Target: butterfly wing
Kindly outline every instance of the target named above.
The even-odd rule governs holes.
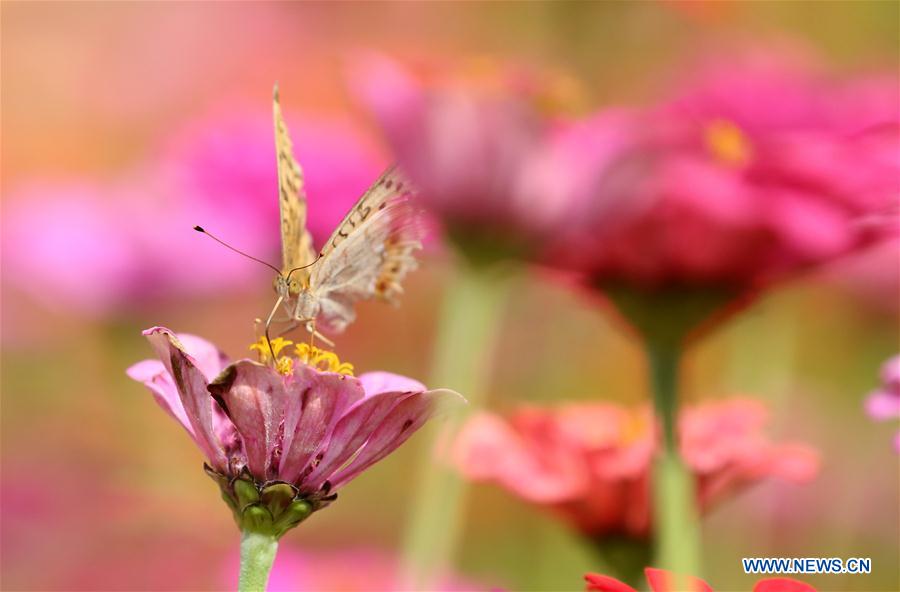
[[[312,269],[309,288],[321,305],[319,319],[328,328],[339,332],[356,317],[353,308],[356,301],[376,297],[393,303],[402,292],[401,282],[409,272],[418,267],[413,253],[420,248],[423,231],[420,212],[411,202],[412,188],[395,167],[384,172],[360,199],[331,236],[321,252],[319,261]]]
[[[280,221],[282,248],[282,268],[283,272],[312,263],[316,259],[311,236],[306,227],[307,217],[307,203],[304,187],[303,173],[292,152],[292,143],[280,107],[278,89],[276,85],[273,97],[273,114],[277,160]]]

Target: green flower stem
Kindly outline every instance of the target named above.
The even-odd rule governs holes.
[[[655,462],[653,480],[654,521],[656,532],[656,565],[682,575],[700,575],[700,536],[694,479],[680,458],[677,441],[678,393],[678,370],[680,358],[680,347],[672,344],[647,347],[649,358],[655,406],[663,427],[663,450]]]
[[[247,531],[243,531],[241,540],[240,559],[239,592],[265,592],[267,583],[277,550],[278,544],[277,540],[274,536]]]
[[[430,386],[453,388],[467,398],[468,404],[449,416],[428,448],[405,535],[401,566],[401,581],[406,588],[421,590],[433,589],[441,572],[451,560],[459,537],[465,501],[465,483],[454,470],[436,458],[442,448],[452,441],[466,416],[482,406],[489,385],[492,356],[511,279],[508,273],[497,266],[462,266],[458,275],[448,288],[440,317]]]

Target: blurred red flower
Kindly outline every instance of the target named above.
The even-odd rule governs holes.
[[[753,592],[816,592],[815,588],[803,582],[789,578],[778,577],[759,580],[753,587]],[[586,592],[637,592],[634,588],[612,577],[593,573],[585,574]],[[676,575],[665,570],[650,568],[645,568],[645,575],[652,592],[676,592],[684,589],[676,584]],[[681,583],[690,586],[690,592],[713,592],[712,588],[704,580],[691,576],[681,576]]]
[[[569,404],[552,410],[524,407],[505,419],[490,413],[479,414],[465,424],[452,449],[454,465],[470,480],[493,481],[527,501],[550,509],[584,534],[596,539],[613,534],[642,539],[649,535],[652,522],[650,496],[651,463],[659,445],[648,407],[630,408],[608,403]],[[774,444],[762,433],[769,416],[763,403],[750,399],[733,399],[685,408],[680,415],[680,449],[686,464],[696,477],[698,505],[702,510],[770,476],[802,483],[813,478],[818,471],[818,453],[802,444]]]

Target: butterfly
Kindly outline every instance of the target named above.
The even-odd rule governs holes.
[[[354,304],[361,300],[375,298],[395,304],[403,291],[401,284],[407,274],[417,267],[415,251],[421,248],[423,229],[420,210],[413,203],[414,192],[411,185],[394,165],[385,170],[349,211],[319,251],[314,250],[312,237],[307,227],[307,201],[302,170],[293,154],[292,143],[280,106],[278,88],[276,84],[273,99],[274,130],[277,160],[282,262],[281,269],[274,282],[277,300],[266,322],[266,336],[278,310],[283,310],[290,324],[284,334],[303,324],[310,333],[330,343],[316,328],[321,327],[328,331],[340,332],[355,319]]]

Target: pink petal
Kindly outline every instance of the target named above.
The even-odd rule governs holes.
[[[288,397],[285,409],[283,452],[278,471],[280,479],[294,483],[313,457],[327,445],[329,438],[337,423],[351,405],[363,398],[365,393],[358,380],[340,375],[317,372],[306,366],[299,366],[288,384]]]
[[[321,460],[314,470],[307,477],[301,487],[304,491],[315,491],[336,471],[352,458],[365,443],[377,426],[381,424],[396,404],[403,399],[410,397],[414,393],[388,392],[367,397],[355,404],[337,423]]]
[[[371,435],[360,452],[351,463],[332,477],[332,485],[336,488],[348,482],[363,471],[388,455],[404,442],[430,418],[450,405],[464,402],[462,396],[451,390],[435,390],[415,393],[399,401]]]
[[[768,578],[760,580],[754,585],[753,592],[816,592],[815,588],[810,585],[800,581],[784,577]]]
[[[612,577],[593,573],[588,573],[583,577],[587,583],[586,592],[637,592],[637,590],[626,584]]]
[[[193,438],[194,433],[172,378],[161,361],[155,360],[144,360],[133,365],[126,370],[126,374],[132,379],[142,383],[150,390],[158,404],[180,423]]]
[[[423,384],[413,379],[400,375],[387,372],[368,372],[357,377],[365,392],[370,395],[372,394],[395,391],[406,392],[418,392],[427,390]]]
[[[226,460],[222,445],[215,433],[213,425],[213,402],[207,390],[207,382],[201,371],[197,367],[194,360],[186,353],[173,333],[164,327],[154,327],[143,332],[156,351],[166,369],[172,378],[177,390],[188,421],[192,429],[195,441],[216,468],[225,468]]]
[[[243,441],[249,470],[256,478],[264,480],[272,476],[269,471],[273,453],[277,443],[279,425],[282,419],[287,395],[283,377],[271,368],[248,360],[241,360],[230,366],[223,372],[218,381],[209,385],[209,390],[221,403],[240,434]]]
[[[900,393],[894,393],[884,390],[879,390],[870,394],[865,401],[865,410],[867,415],[873,419],[878,420],[883,420],[896,418],[900,417]]]
[[[537,503],[551,503],[563,501],[582,494],[587,490],[590,475],[581,453],[576,448],[561,450],[559,446],[553,446],[548,442],[533,442],[518,433],[498,416],[487,413],[480,413],[467,421],[454,442],[452,454],[454,463],[467,478],[475,480],[495,480],[524,499]],[[541,450],[544,454],[538,454],[534,448]]]
[[[228,363],[228,357],[211,343],[203,338],[189,334],[179,333],[177,337],[185,352],[192,357],[197,367],[204,375],[208,381],[212,381],[224,368]]]

